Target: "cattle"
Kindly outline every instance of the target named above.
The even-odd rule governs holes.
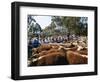
[[[68,45],[66,44],[43,44],[39,47],[37,48],[33,48],[32,51],[33,53],[30,60],[29,62],[28,60],[29,66],[37,66],[52,65],[61,65],[76,64],[87,64],[88,62],[88,58],[87,54],[88,56],[87,52],[88,52],[86,47],[85,47],[78,45],[78,43],[76,42],[74,43],[68,43]]]
[[[60,45],[66,48],[72,48],[76,46],[77,45],[75,45],[71,42],[63,44]]]
[[[42,51],[39,53],[34,55],[35,58],[38,58],[39,57],[47,54],[47,51]]]
[[[87,45],[85,41],[77,41],[79,43],[77,44],[83,47],[86,47]]]
[[[71,64],[87,64],[88,60],[88,57],[86,55],[82,55],[76,52],[71,51],[67,51],[66,55],[68,55],[66,57],[70,65]]]
[[[88,55],[88,51],[86,50],[81,50],[79,51],[75,51],[77,52],[84,55]]]
[[[37,51],[40,52],[44,50],[49,50],[53,47],[52,46],[47,44],[44,44],[37,48]]]
[[[70,51],[68,50],[72,51],[76,51],[77,49],[77,47],[72,47],[74,48],[63,48],[67,51]]]
[[[63,48],[59,48],[57,51],[53,51],[53,50],[47,52],[47,54],[39,57],[33,62],[38,64],[37,65],[37,66],[48,65],[63,65],[68,64],[68,60],[67,62],[65,55],[66,57],[66,52]]]
[[[60,45],[51,45],[53,49],[58,49]]]
[[[46,48],[46,50],[41,48],[42,51],[38,52],[40,51],[37,52],[37,48],[36,51],[34,48],[33,56],[36,58],[50,53],[54,52],[58,52],[59,51],[58,48],[60,48],[56,45],[55,47],[53,44],[52,49],[51,47],[48,51]]]
[[[86,47],[78,46],[77,50],[75,51],[81,54],[89,55],[88,54],[88,49]]]
[[[41,46],[37,48],[33,48],[32,51],[37,53],[43,51],[44,50],[48,50],[52,48],[52,46],[47,44],[45,44],[41,45]]]

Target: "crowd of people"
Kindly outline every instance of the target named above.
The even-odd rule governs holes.
[[[60,36],[55,35],[50,37],[40,38],[38,39],[41,44],[44,43],[63,43],[69,41],[76,40],[80,37],[73,35],[75,34],[71,35],[62,35],[64,36],[58,35]]]

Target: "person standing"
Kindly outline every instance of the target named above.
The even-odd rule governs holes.
[[[32,43],[30,38],[28,41],[28,57],[29,59],[32,54]]]
[[[32,47],[35,48],[39,47],[40,45],[40,43],[38,39],[36,38],[35,37],[32,41]]]

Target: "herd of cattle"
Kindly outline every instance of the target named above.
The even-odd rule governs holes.
[[[60,44],[55,43],[43,44],[41,44],[41,46],[37,48],[33,48],[32,51],[32,55],[28,60],[28,66],[40,66],[55,65],[63,65],[78,64],[87,64],[88,62],[88,51],[86,43],[83,41],[77,42],[77,41],[75,42],[69,42],[61,44],[59,43]]]

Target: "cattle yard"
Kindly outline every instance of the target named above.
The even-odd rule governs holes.
[[[60,65],[72,65],[83,64],[87,64],[88,62],[88,50],[87,43],[87,39],[79,39],[81,40],[69,41],[62,43],[54,43],[42,44],[38,47],[36,48],[32,48],[32,54],[28,59],[28,64],[29,68],[31,66],[45,66],[49,65],[47,66]]]
[[[40,16],[33,15],[29,15],[27,16],[28,24],[28,56],[27,60],[28,59],[27,65],[30,67],[31,66],[41,66],[64,65],[68,65],[87,64],[88,62],[88,41],[87,37],[88,31],[87,32],[88,24],[88,17],[83,17],[65,16],[53,16],[45,15],[47,16],[38,15]]]

